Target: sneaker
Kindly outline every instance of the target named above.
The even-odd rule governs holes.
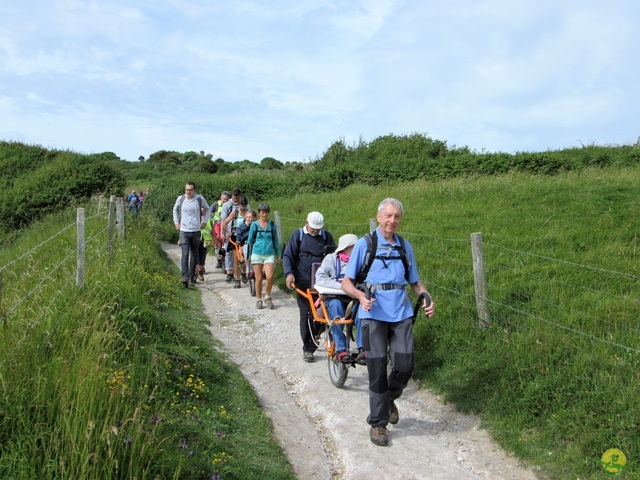
[[[313,352],[307,351],[303,351],[303,360],[308,363],[310,363],[314,362],[314,356]]]
[[[263,309],[264,307],[262,299],[258,299],[256,303],[256,308],[259,309]]]
[[[195,286],[196,284],[196,279],[195,277],[191,277],[189,280],[189,285],[191,286]]]
[[[390,401],[389,418],[389,423],[390,423],[394,425],[398,423],[399,421],[399,413],[394,401]]]
[[[359,348],[358,350],[358,354],[355,360],[359,365],[366,365],[366,353],[364,349],[363,348]]]
[[[234,279],[233,275],[231,274],[227,274],[226,277],[226,281],[227,283],[231,283]]]
[[[198,280],[203,281],[204,281],[204,270],[200,270],[197,275]]]
[[[372,443],[379,446],[388,446],[388,438],[386,426],[372,426],[370,430],[370,438]]]
[[[337,352],[337,358],[338,362],[343,363],[350,363],[351,361],[351,355],[345,350]]]
[[[241,283],[239,279],[235,280],[234,281],[234,288],[241,288]]]
[[[265,297],[264,302],[266,306],[270,309],[274,309],[274,304],[271,298],[272,297]]]

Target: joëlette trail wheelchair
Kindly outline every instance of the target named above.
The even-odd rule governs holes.
[[[354,340],[355,319],[357,314],[358,302],[352,299],[347,308],[343,318],[330,319],[325,303],[326,298],[332,296],[347,296],[340,290],[325,288],[309,287],[305,291],[294,286],[295,290],[309,302],[311,315],[314,322],[323,323],[325,327],[323,338],[327,353],[329,375],[333,385],[340,388],[345,384],[350,367],[354,368],[359,364],[356,360],[358,352],[350,352],[350,360],[342,362],[338,360],[331,327],[335,325],[344,325],[348,347],[350,340]],[[413,312],[413,320],[414,324],[421,309],[424,300],[428,306],[431,302],[431,298],[427,292],[424,292],[417,297]],[[313,263],[310,278],[315,279],[315,274],[321,263]],[[365,289],[368,299],[371,292]]]
[[[243,246],[237,243],[235,234],[232,234],[229,239],[229,249],[233,248],[234,254],[234,278],[240,278],[243,283],[249,283],[249,291],[251,296],[256,296],[255,287],[255,277],[250,262],[250,252],[245,256]]]
[[[310,287],[304,290],[294,286],[296,292],[304,297],[309,303],[312,321],[325,325],[323,339],[327,354],[329,375],[333,385],[340,388],[346,383],[350,366],[354,368],[358,364],[356,360],[357,352],[351,353],[347,361],[339,361],[331,328],[334,325],[342,325],[347,339],[347,344],[354,339],[353,330],[355,326],[354,321],[357,308],[357,302],[351,298],[344,317],[338,317],[331,319],[325,304],[325,299],[331,297],[344,297],[348,298],[344,292],[335,289]],[[312,263],[310,279],[315,279],[315,273],[322,263]]]

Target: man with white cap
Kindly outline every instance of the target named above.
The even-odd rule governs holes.
[[[283,267],[287,287],[291,289],[293,283],[298,288],[304,290],[312,286],[314,282],[310,277],[312,263],[321,262],[327,253],[327,246],[334,246],[335,242],[331,234],[324,229],[324,218],[322,214],[314,211],[309,213],[304,227],[298,229],[291,234],[283,255]],[[310,306],[307,299],[301,295],[297,293],[297,302],[300,314],[300,331],[303,344],[303,360],[307,362],[314,362],[314,353],[318,347],[315,341],[315,336],[319,333],[323,326],[319,323],[313,321],[310,310]]]
[[[337,317],[341,318],[345,317],[346,307],[352,299],[345,294],[340,295],[342,283],[353,247],[359,238],[353,234],[345,234],[339,238],[338,246],[335,252],[326,256],[316,273],[315,284],[317,290],[321,293],[323,289],[329,292],[336,291],[336,294],[325,295],[325,304],[331,321]],[[335,343],[338,361],[349,364],[353,359],[348,349],[348,341],[344,333],[344,325],[334,324],[331,329]],[[358,350],[358,355],[355,360],[362,365],[366,364],[366,355],[362,345],[362,338],[360,326],[360,318],[355,318],[356,330],[356,346]]]

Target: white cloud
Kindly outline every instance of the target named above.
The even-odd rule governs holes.
[[[637,46],[640,35],[632,23],[640,11],[637,4],[621,0],[606,2],[569,0],[560,4],[554,1],[458,0],[453,2],[385,0],[346,2],[335,0],[240,1],[171,0],[132,2],[121,0],[27,0],[0,5],[0,138],[12,136],[83,151],[109,150],[129,160],[158,150],[205,150],[229,160],[258,160],[269,155],[288,162],[316,156],[339,138],[371,140],[380,135],[425,132],[450,144],[509,151],[574,145],[578,137],[613,144],[638,137],[634,125],[639,98],[636,87],[640,57]]]

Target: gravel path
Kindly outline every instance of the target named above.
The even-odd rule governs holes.
[[[296,301],[289,293],[274,289],[275,310],[257,310],[245,283],[239,290],[224,281],[224,275],[215,270],[212,257],[206,267],[205,282],[199,282],[196,287],[201,291],[204,310],[210,319],[212,335],[222,342],[229,357],[240,369],[253,387],[266,413],[272,419],[274,436],[286,453],[298,478],[368,480],[373,478],[432,479],[444,480],[487,479],[536,480],[532,469],[524,468],[492,442],[487,433],[479,428],[479,418],[457,412],[453,406],[443,404],[430,392],[411,382],[401,398],[396,403],[400,413],[400,423],[389,427],[390,446],[384,447],[374,446],[369,439],[369,427],[365,421],[368,411],[368,403],[366,367],[351,368],[344,388],[338,389],[332,385],[328,375],[326,354],[321,348],[316,353],[316,361],[310,365],[302,361]],[[179,264],[180,250],[177,246],[166,244],[162,246],[172,260]]]

